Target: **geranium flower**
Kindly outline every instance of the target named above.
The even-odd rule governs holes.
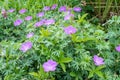
[[[58,4],[54,4],[53,6],[52,4],[51,10],[52,10],[56,9],[57,5]]]
[[[70,13],[71,14],[67,14],[64,18],[64,20],[70,20],[73,16],[74,18],[74,15]]]
[[[23,52],[25,52],[32,48],[32,43],[28,41],[29,42],[25,42],[21,45],[20,50]]]
[[[80,12],[82,9],[79,7],[75,7],[72,9],[76,12]]]
[[[99,66],[104,64],[104,59],[100,57],[99,57],[96,55],[94,55],[93,60],[96,66]]]
[[[44,19],[40,21],[35,23],[34,25],[35,27],[39,27],[43,25],[45,23],[45,19]]]
[[[116,51],[120,52],[120,45],[119,45],[115,48],[116,50]]]
[[[64,28],[64,32],[67,34],[72,34],[76,32],[78,30],[76,28],[72,26],[67,26],[69,27]]]
[[[18,19],[14,22],[14,26],[18,26],[23,23],[23,20],[19,19]]]
[[[29,16],[25,17],[25,20],[28,21],[32,19],[32,16]]]
[[[37,15],[37,17],[43,17],[44,16],[44,12],[39,12]]]
[[[43,67],[45,72],[54,71],[56,70],[57,62],[56,62],[52,60],[49,60],[43,64]]]
[[[55,20],[53,19],[50,19],[46,20],[44,24],[47,25],[54,24],[55,22]]]
[[[11,13],[14,12],[15,10],[16,9],[11,9],[7,11]]]
[[[32,32],[29,33],[25,36],[28,38],[32,38],[30,37],[34,36],[34,33]]]
[[[46,6],[42,9],[45,11],[49,11],[50,9],[50,7],[48,6]]]
[[[19,12],[20,14],[24,14],[27,10],[26,9],[23,9],[19,10]]]
[[[67,10],[66,6],[61,6],[59,9],[60,12],[65,12]]]

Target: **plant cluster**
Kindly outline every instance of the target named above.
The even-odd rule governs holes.
[[[87,15],[88,14],[81,14],[82,10],[83,9],[77,6],[73,7],[69,7],[65,5],[59,7],[55,4],[51,6],[44,6],[41,10],[36,13],[30,13],[28,9],[26,8],[22,8],[19,10],[14,9],[6,10],[3,9],[0,15],[0,51],[0,75],[1,79],[6,80],[119,80],[120,78],[120,46],[119,35],[120,31],[119,26],[120,26],[119,19],[120,18],[114,17],[107,22],[104,26],[105,27],[98,25],[94,25],[90,23],[85,19]]]

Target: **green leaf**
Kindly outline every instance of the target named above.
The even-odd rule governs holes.
[[[4,80],[9,80],[11,77],[11,75],[6,75],[4,78]]]
[[[79,80],[78,77],[78,75],[75,79],[75,80]]]
[[[72,58],[66,57],[68,58],[61,58],[59,62],[62,63],[68,63],[72,61]]]
[[[77,42],[77,41],[79,37],[75,35],[72,35],[72,40],[73,42]]]
[[[61,66],[64,72],[66,72],[66,68],[64,63],[60,63]]]
[[[91,40],[96,41],[98,40],[96,38],[91,36],[82,38],[78,37],[80,36],[72,35],[72,41],[75,42],[86,42]]]
[[[47,37],[51,34],[49,31],[49,30],[42,28],[40,31],[42,35],[42,36]]]
[[[98,71],[106,67],[104,66],[106,65],[100,65],[102,66],[98,66],[95,70],[96,71]]]
[[[39,74],[44,74],[45,73],[43,68],[41,64],[40,67]]]
[[[95,72],[99,77],[104,78],[103,73],[101,71],[97,71]]]
[[[30,72],[29,74],[35,77],[39,77],[39,74],[35,72]]]
[[[78,21],[79,23],[83,22],[85,17],[87,17],[88,14],[84,14],[84,15],[81,16],[83,17],[79,17],[78,15],[79,20]]]
[[[74,72],[70,72],[70,76],[75,77],[76,75]]]
[[[88,78],[94,77],[93,76],[94,72],[90,72]]]
[[[33,22],[29,24],[28,23],[27,28],[28,28],[32,27],[35,22]]]

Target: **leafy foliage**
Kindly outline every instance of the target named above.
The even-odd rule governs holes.
[[[56,8],[56,10],[46,11],[44,16],[41,18],[36,17],[36,15],[38,11],[36,9],[36,11],[32,13],[29,7],[28,11],[24,14],[19,14],[18,9],[13,13],[8,13],[7,11],[7,16],[6,20],[1,14],[0,17],[0,42],[0,75],[1,79],[8,80],[62,80],[114,80],[118,79],[119,80],[120,72],[119,68],[120,66],[120,56],[119,52],[116,51],[115,48],[120,43],[119,38],[120,29],[119,28],[120,24],[119,21],[119,17],[114,16],[112,19],[108,20],[108,22],[102,26],[100,25],[96,25],[92,24],[88,21],[85,19],[88,14],[77,13],[72,10],[71,11],[72,14],[74,14],[74,18],[72,18],[69,20],[64,20],[64,16],[68,13],[66,12],[58,12]],[[53,72],[45,72],[42,65],[45,61],[49,60],[50,59],[55,60],[58,64],[57,69]],[[51,18],[55,19],[55,23],[51,25],[45,26],[47,25],[38,26],[40,27],[35,27],[35,23],[43,19],[51,19]],[[24,53],[24,52],[20,51],[20,47],[22,43],[28,41],[32,41],[33,45],[31,49]],[[100,66],[96,66],[94,63],[93,56],[96,55],[101,56],[104,60],[105,64]],[[64,28],[71,25],[77,29],[77,31],[73,34],[69,35],[65,33]],[[14,21],[19,18],[23,20],[24,21],[21,25],[17,26],[14,26]],[[25,21],[24,18],[29,15],[30,15],[34,18],[33,19],[29,21]],[[26,38],[26,35],[30,32],[34,32],[34,36],[30,38]],[[38,10],[41,11],[43,10]]]

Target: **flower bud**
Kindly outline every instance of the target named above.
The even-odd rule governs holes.
[[[7,18],[7,13],[5,9],[2,9],[1,13],[4,18]]]

